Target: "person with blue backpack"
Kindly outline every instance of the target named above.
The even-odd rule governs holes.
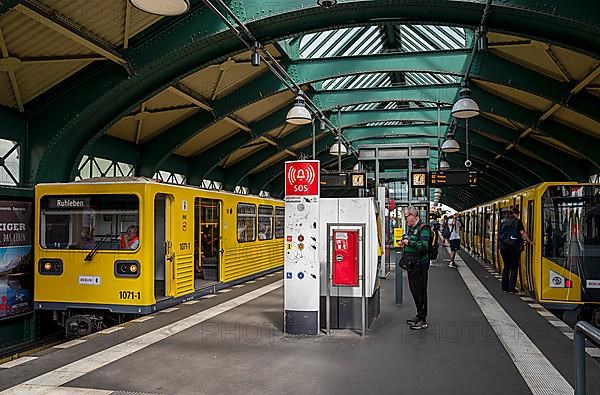
[[[517,293],[516,284],[520,261],[521,252],[525,241],[532,245],[533,243],[524,229],[523,223],[519,218],[520,212],[517,207],[513,207],[510,212],[510,216],[501,223],[499,234],[499,245],[501,254],[504,264],[502,275],[502,289],[504,292]]]

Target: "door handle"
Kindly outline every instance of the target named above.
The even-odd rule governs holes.
[[[166,258],[166,259],[171,262],[172,270],[172,279],[175,279],[175,253],[173,253]]]

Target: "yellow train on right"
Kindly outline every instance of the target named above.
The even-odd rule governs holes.
[[[519,208],[524,226],[534,244],[525,246],[521,254],[518,288],[552,311],[561,315],[563,320],[569,324],[574,324],[577,320],[584,319],[600,327],[600,184],[568,182],[545,182],[462,212],[462,222],[461,239],[463,246],[473,254],[492,264],[500,273],[504,267],[499,248],[498,235],[502,220],[506,218],[513,207]]]

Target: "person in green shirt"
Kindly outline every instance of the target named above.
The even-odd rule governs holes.
[[[428,226],[423,224],[419,217],[419,213],[417,208],[410,206],[404,210],[404,215],[407,227],[407,231],[403,239],[400,243],[400,248],[404,249],[404,253],[414,254],[418,256],[416,265],[407,272],[410,290],[414,300],[417,313],[415,318],[407,320],[407,324],[414,330],[419,330],[426,329],[428,325],[426,320],[427,316],[427,292],[428,272],[430,264],[429,253],[429,240],[432,232]]]

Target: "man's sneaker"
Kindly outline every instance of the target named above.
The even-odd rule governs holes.
[[[453,268],[457,268],[457,265],[453,262],[451,261],[448,265],[448,267]]]
[[[412,326],[413,325],[414,325],[419,322],[419,320],[417,316],[416,316],[412,319],[407,319],[406,322],[407,324]]]
[[[428,325],[425,321],[421,320],[410,326],[410,329],[415,330],[420,330],[425,329],[429,326]]]

